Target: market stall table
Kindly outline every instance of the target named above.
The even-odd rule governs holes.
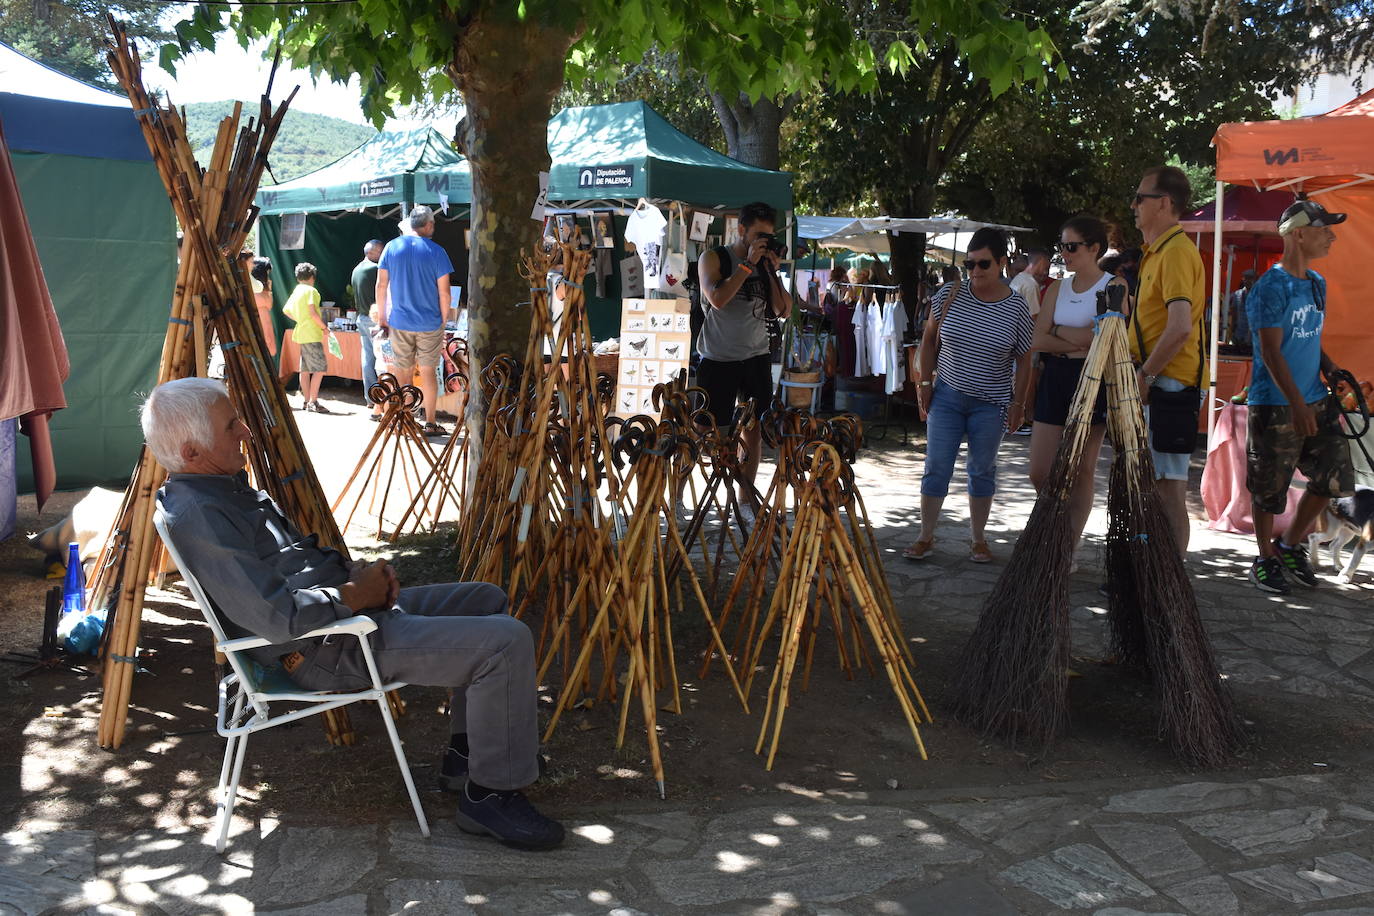
[[[358,381],[362,381],[361,332],[330,330],[340,344],[343,357],[336,357],[330,352],[326,342],[325,348],[327,365],[326,375]],[[294,342],[292,330],[287,330],[283,338],[280,355],[279,372],[280,377],[285,379],[299,371],[300,350],[298,345]]]
[[[1246,485],[1246,467],[1248,408],[1244,405],[1228,403],[1219,412],[1212,444],[1208,452],[1201,483],[1201,494],[1208,516],[1210,529],[1244,535],[1254,534],[1251,495]],[[1274,530],[1281,531],[1285,529],[1302,494],[1302,490],[1290,487],[1285,513],[1275,519]],[[1295,473],[1294,483],[1306,482],[1300,475]]]
[[[1246,535],[1253,534],[1253,523],[1250,495],[1245,483],[1248,411],[1248,406],[1228,403],[1219,413],[1214,440],[1208,454],[1201,485],[1201,495],[1209,517],[1209,528]],[[1365,428],[1358,414],[1347,414],[1347,423],[1353,417],[1357,429],[1362,432],[1363,449],[1352,439],[1351,454],[1356,487],[1374,487],[1374,470],[1366,453],[1374,454],[1374,428]],[[1303,491],[1304,477],[1295,472],[1294,487],[1290,488],[1287,509],[1275,522],[1275,531],[1281,531],[1287,524]]]

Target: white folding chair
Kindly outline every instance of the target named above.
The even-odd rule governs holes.
[[[249,736],[256,732],[361,701],[375,701],[381,712],[423,837],[431,834],[386,697],[387,692],[405,686],[404,682],[381,683],[367,635],[378,627],[375,621],[363,615],[342,619],[306,634],[304,638],[357,637],[372,681],[371,688],[345,692],[306,691],[283,676],[273,677],[277,669],[266,670],[248,655],[239,655],[247,650],[274,644],[268,639],[256,637],[228,639],[205,592],[178,553],[167,533],[165,519],[159,506],[153,523],[214,635],[216,648],[226,656],[233,671],[221,680],[218,691],[217,732],[228,740],[218,786],[216,850],[224,852]],[[271,702],[290,702],[308,705],[273,717],[268,710]],[[232,713],[228,712],[231,694],[233,699]]]

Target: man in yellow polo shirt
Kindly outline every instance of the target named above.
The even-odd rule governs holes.
[[[1168,166],[1146,170],[1132,203],[1136,223],[1146,243],[1140,264],[1137,289],[1128,332],[1142,400],[1147,409],[1151,449],[1158,489],[1180,551],[1186,553],[1190,532],[1186,496],[1191,454],[1196,444],[1203,378],[1207,377],[1204,346],[1205,269],[1199,252],[1177,221],[1188,210],[1191,188],[1185,172]]]

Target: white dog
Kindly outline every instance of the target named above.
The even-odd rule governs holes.
[[[1374,488],[1357,487],[1354,496],[1332,500],[1321,517],[1322,527],[1308,536],[1308,548],[1314,566],[1320,566],[1320,547],[1328,546],[1332,568],[1341,570],[1338,579],[1345,583],[1351,583],[1370,543],[1374,540]],[[1342,569],[1341,558],[1342,549],[1352,540],[1356,543],[1349,562]]]

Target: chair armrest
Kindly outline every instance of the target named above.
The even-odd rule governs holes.
[[[220,651],[227,654],[272,645],[272,641],[261,637],[245,637],[224,641],[217,644],[216,648]]]
[[[349,618],[337,620],[300,636],[298,639],[325,637],[333,635],[355,635],[360,637],[370,633],[377,629],[377,623],[371,618],[364,615],[357,615]],[[260,637],[243,637],[222,642],[217,645],[218,650],[225,653],[238,652],[261,647],[274,645],[273,641]]]
[[[361,637],[376,630],[378,625],[374,619],[364,615],[356,615],[352,617],[338,620],[305,634],[301,638],[327,637],[332,635],[347,634],[353,634]]]

